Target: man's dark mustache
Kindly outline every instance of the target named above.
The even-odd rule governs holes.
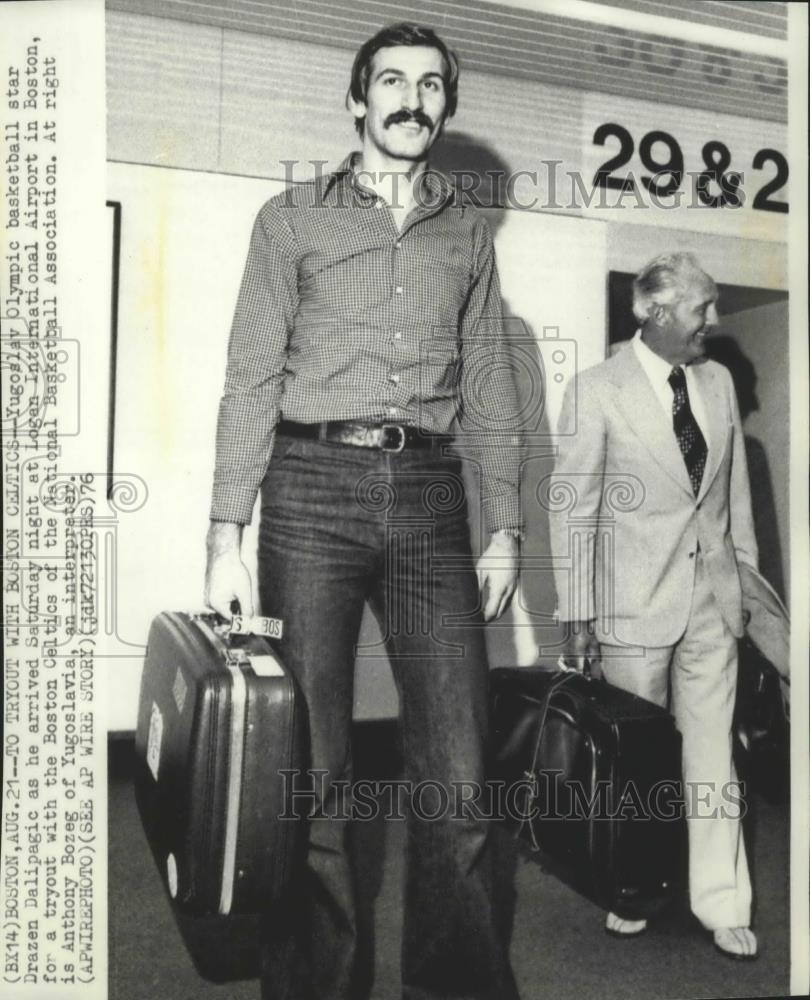
[[[387,117],[384,122],[384,127],[387,128],[393,125],[405,123],[413,121],[430,130],[434,128],[434,123],[426,113],[419,109],[411,111],[407,109],[401,109],[394,112]]]

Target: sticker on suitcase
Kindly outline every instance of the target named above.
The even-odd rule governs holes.
[[[148,766],[155,780],[158,780],[160,757],[163,729],[163,718],[157,704],[153,702],[151,712],[149,727],[146,758]]]
[[[264,654],[262,655],[252,655],[249,660],[250,665],[258,677],[283,677],[285,673],[283,667],[277,658],[270,654]]]
[[[183,676],[182,671],[178,665],[172,689],[173,697],[179,713],[182,714],[184,706],[188,688],[187,684]]]
[[[177,898],[178,886],[178,873],[176,860],[173,853],[169,853],[166,864],[167,872],[166,872],[168,888],[172,899]]]

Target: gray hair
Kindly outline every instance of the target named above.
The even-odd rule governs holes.
[[[714,287],[714,283],[710,276],[703,271],[694,255],[686,252],[659,255],[643,267],[634,280],[633,285],[633,312],[637,320],[642,323],[648,319],[654,307],[660,304],[670,304],[680,299],[695,282],[703,282]]]

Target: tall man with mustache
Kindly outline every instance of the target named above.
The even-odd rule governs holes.
[[[757,944],[751,923],[751,888],[740,822],[739,792],[732,757],[732,725],[737,673],[737,638],[742,635],[742,599],[738,563],[756,566],[757,556],[743,436],[732,379],[726,368],[705,358],[705,337],[716,320],[717,285],[689,253],[672,253],[653,259],[638,273],[633,285],[633,309],[640,327],[631,343],[608,360],[585,371],[567,391],[559,422],[559,453],[552,482],[557,491],[574,497],[570,510],[554,509],[550,515],[551,545],[557,567],[556,584],[561,619],[569,623],[566,656],[578,666],[586,656],[597,662],[610,682],[661,705],[670,704],[683,740],[683,771],[689,847],[689,889],[691,909],[723,954],[737,959],[756,958]],[[606,930],[624,938],[643,933],[647,921],[607,914]],[[622,503],[610,503],[611,485],[626,488]],[[596,536],[576,544],[575,536],[583,531]]]
[[[233,599],[252,612],[251,582],[240,555],[241,534],[260,490],[259,589],[262,613],[284,619],[283,656],[298,682],[308,717],[312,769],[323,773],[315,785],[304,872],[267,936],[262,981],[264,1000],[355,1000],[365,994],[357,973],[356,885],[351,852],[351,801],[337,801],[352,777],[351,734],[355,649],[366,600],[378,619],[399,693],[404,774],[421,791],[408,818],[401,994],[408,1000],[448,997],[505,1000],[518,996],[494,915],[489,826],[457,794],[484,783],[487,667],[482,623],[503,613],[515,589],[521,520],[516,395],[503,353],[500,291],[491,234],[484,219],[457,198],[447,178],[427,168],[427,155],[457,105],[458,67],[455,56],[430,29],[404,24],[384,29],[361,46],[354,63],[347,102],[363,145],[334,172],[267,201],[255,223],[230,339],[225,386],[220,408],[206,580],[206,602],[225,615]],[[477,566],[472,561],[464,488],[453,432],[461,432],[480,469],[482,518],[490,540]]]

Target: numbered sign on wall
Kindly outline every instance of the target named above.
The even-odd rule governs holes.
[[[585,102],[582,133],[583,167],[583,212],[608,220],[621,214],[621,221],[694,230],[758,240],[785,240],[790,208],[786,126],[777,122],[757,121],[716,113],[589,94]]]

